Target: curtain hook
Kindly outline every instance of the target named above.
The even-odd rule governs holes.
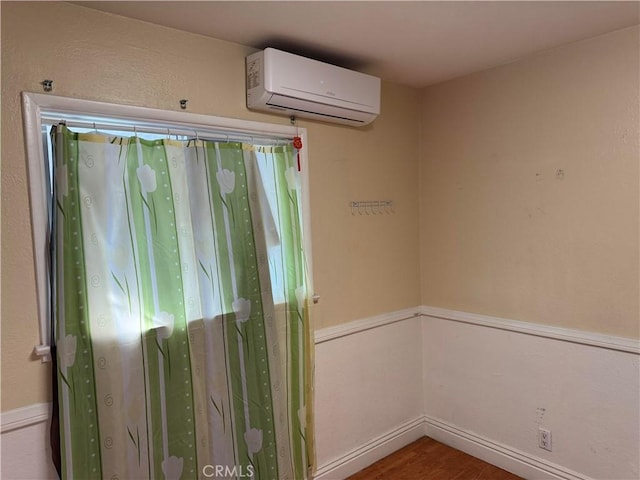
[[[93,122],[93,129],[96,135],[97,133],[98,135],[97,127],[96,129],[96,124],[97,123]]]

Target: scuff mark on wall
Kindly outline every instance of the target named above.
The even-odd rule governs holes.
[[[541,407],[537,407],[539,408],[536,408],[536,423],[537,425],[541,425],[543,419],[546,412],[546,408]]]

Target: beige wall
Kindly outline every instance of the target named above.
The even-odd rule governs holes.
[[[427,88],[423,93],[421,137],[421,260],[423,304],[635,338],[639,337],[639,102],[639,29],[634,27],[567,46],[500,67]]]
[[[376,314],[424,304],[638,338],[639,309],[638,34],[636,27],[568,46],[501,67],[430,87],[421,92],[383,82],[382,115],[370,126],[361,129],[300,121],[308,129],[314,274],[315,290],[323,297],[313,312],[317,329]],[[287,118],[248,112],[244,105],[244,58],[250,48],[106,14],[64,3],[1,3],[2,42],[2,411],[49,400],[49,368],[30,356],[38,336],[26,173],[19,98],[20,91],[41,91],[40,82],[47,77],[56,81],[53,94],[175,110],[180,98],[188,98],[191,112],[287,124]],[[386,216],[351,216],[348,201],[364,199],[394,199],[397,213]]]
[[[38,336],[26,173],[19,98],[20,91],[42,92],[40,83],[44,78],[54,79],[54,94],[74,97],[173,110],[179,110],[178,99],[187,98],[190,112],[287,124],[288,118],[248,112],[244,103],[244,58],[250,48],[119,17],[64,3],[2,3],[2,363],[2,411],[49,400],[49,368],[30,356]],[[300,121],[300,126],[308,128],[313,252],[315,290],[323,297],[314,310],[316,329],[368,316],[413,306],[420,303],[418,252],[418,137],[419,98],[417,90],[383,82],[382,113],[372,126],[360,129]],[[396,215],[353,218],[347,203],[352,200],[391,198],[396,202]]]

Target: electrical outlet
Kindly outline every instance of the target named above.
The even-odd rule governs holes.
[[[552,451],[552,435],[550,430],[539,428],[539,433],[538,437],[539,443],[539,447],[548,451]]]

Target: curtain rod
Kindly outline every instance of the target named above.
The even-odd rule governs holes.
[[[68,127],[92,129],[98,133],[102,130],[121,131],[131,132],[135,134],[142,133],[170,136],[180,136],[194,139],[216,141],[250,143],[261,145],[285,145],[293,141],[293,136],[289,135],[270,134],[266,135],[247,133],[233,129],[221,128],[204,128],[197,126],[190,128],[183,125],[169,122],[153,122],[111,118],[60,114],[56,114],[42,114],[42,120],[48,124],[64,123]]]

